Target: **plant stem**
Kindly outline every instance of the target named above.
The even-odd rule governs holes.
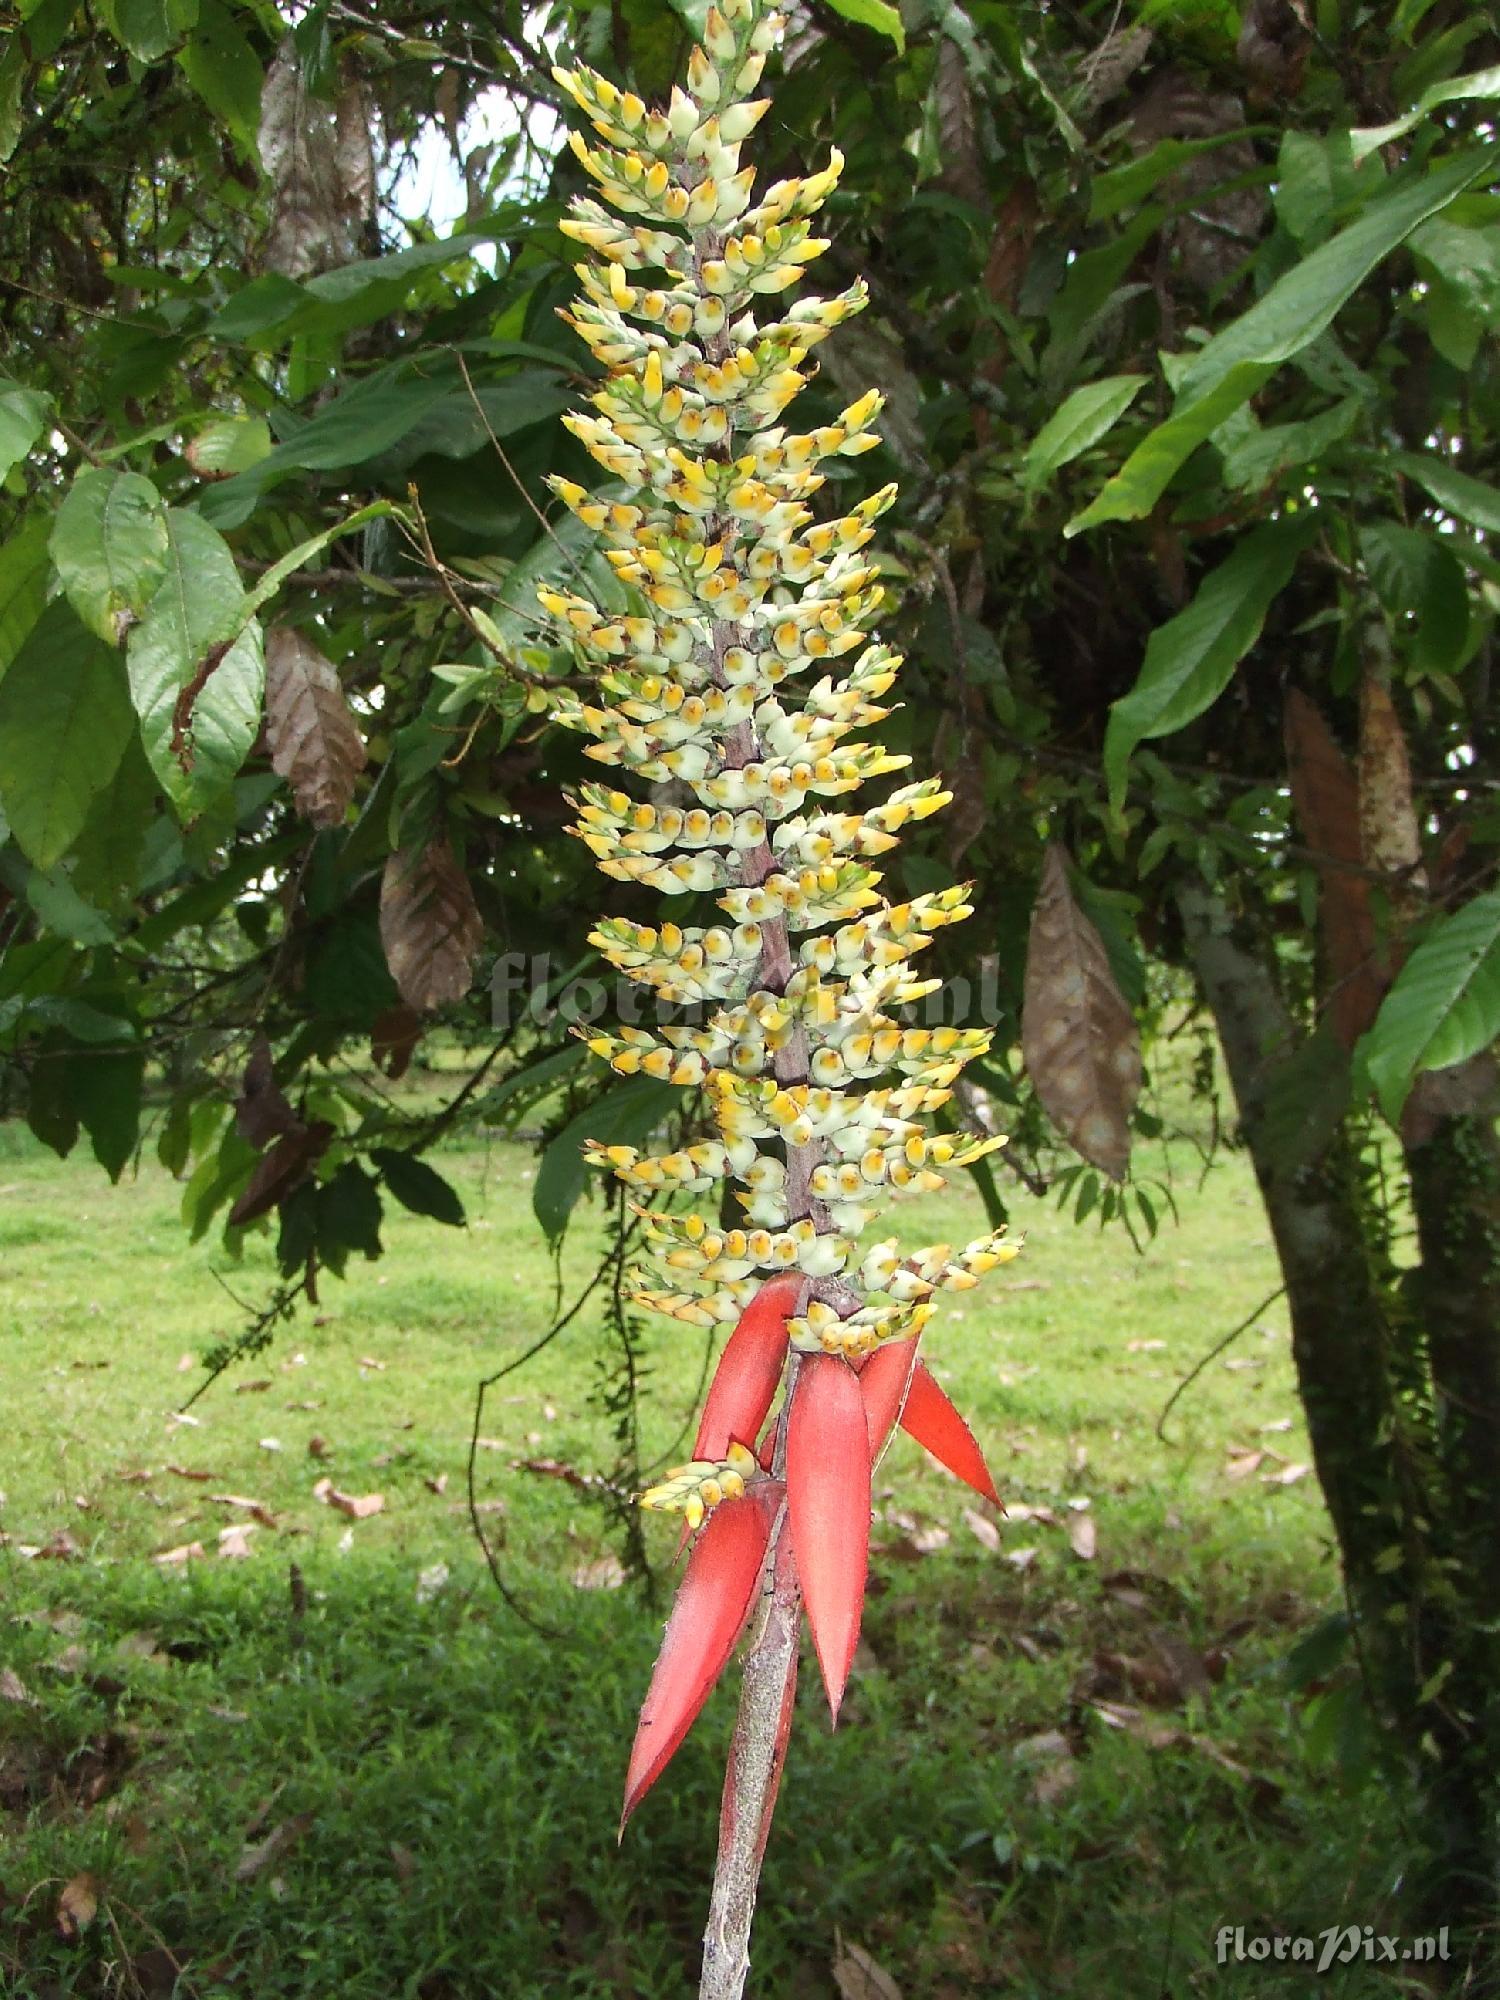
[[[704,1948],[700,2000],[741,2000],[749,1968],[748,1945],[762,1863],[787,1745],[797,1678],[800,1613],[800,1591],[791,1552],[786,1510],[783,1506],[773,1537],[770,1561],[772,1580],[758,1632],[747,1654],[722,1803],[718,1852]]]

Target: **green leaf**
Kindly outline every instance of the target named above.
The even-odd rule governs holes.
[[[376,1183],[360,1166],[351,1162],[340,1168],[329,1181],[317,1189],[317,1245],[322,1260],[340,1275],[351,1251],[360,1251],[370,1261],[382,1255],[379,1230],[383,1210]]]
[[[1483,530],[1488,534],[1500,536],[1500,489],[1460,472],[1445,460],[1425,454],[1401,452],[1392,455],[1388,462],[1395,470],[1416,481],[1446,512]]]
[[[77,1117],[88,1135],[97,1161],[115,1182],[132,1156],[138,1142],[145,1055],[137,1049],[90,1049],[78,1053],[69,1063],[69,1087]]]
[[[127,654],[131,695],[141,722],[143,744],[159,781],[181,817],[192,817],[227,788],[249,752],[259,726],[264,674],[261,635],[254,623],[234,636],[243,614],[245,596],[231,552],[217,532],[192,511],[173,508],[168,515],[169,546],[163,580],[129,637]]]
[[[47,547],[51,519],[40,513],[26,517],[0,546],[0,680],[6,672],[39,617],[46,602],[50,567]]]
[[[1347,436],[1357,422],[1364,407],[1358,397],[1350,397],[1318,415],[1295,423],[1248,429],[1234,444],[1221,444],[1225,483],[1234,490],[1264,490],[1278,481],[1286,472],[1311,465]]]
[[[391,1194],[410,1212],[456,1227],[464,1227],[466,1219],[462,1200],[452,1186],[426,1162],[408,1151],[378,1148],[372,1150],[370,1157]]]
[[[1500,1031],[1500,891],[1491,890],[1437,921],[1409,957],[1383,1001],[1375,1021],[1356,1053],[1388,1119],[1395,1125],[1418,1073],[1453,1066],[1488,1047]]]
[[[1263,525],[1244,537],[1226,561],[1204,578],[1190,604],[1150,636],[1140,677],[1131,692],[1112,705],[1105,741],[1104,764],[1111,801],[1117,805],[1124,790],[1126,764],[1138,742],[1176,731],[1206,710],[1226,687],[1238,662],[1258,638],[1271,602],[1288,581],[1298,558],[1316,535],[1317,522],[1305,514]]]
[[[828,0],[832,11],[850,21],[887,37],[894,42],[898,53],[904,54],[906,45],[904,26],[898,9],[883,0]]]
[[[1152,193],[1160,181],[1194,159],[1232,142],[1238,144],[1267,129],[1261,125],[1231,129],[1202,139],[1164,139],[1138,157],[1093,177],[1090,186],[1089,222],[1093,224],[1111,221]],[[1193,199],[1201,199],[1201,190],[1195,181]]]
[[[0,377],[0,479],[4,479],[15,465],[25,458],[36,442],[46,423],[52,400],[50,396],[22,385],[6,377]]]
[[[121,643],[126,629],[144,609],[163,577],[168,547],[167,513],[153,482],[137,474],[110,469],[91,469],[80,474],[63,500],[52,531],[49,550],[67,595],[85,625],[112,646]]]
[[[1023,457],[1020,474],[1022,486],[1031,490],[1044,484],[1053,473],[1101,439],[1130,405],[1147,379],[1144,375],[1121,375],[1103,378],[1076,389],[1040,430]]]
[[[1443,215],[1429,221],[1412,235],[1410,247],[1425,272],[1430,270],[1482,316],[1492,317],[1500,313],[1500,242],[1493,226],[1475,226]]]
[[[1500,144],[1462,152],[1418,179],[1404,179],[1372,199],[1354,222],[1290,268],[1255,305],[1206,344],[1181,375],[1172,415],[1147,436],[1089,506],[1066,526],[1069,536],[1108,520],[1138,519],[1148,513],[1193,449],[1264,383],[1275,369],[1314,342],[1376,266],[1415,230],[1474,183],[1500,168]]]
[[[134,723],[119,663],[109,648],[83,626],[67,601],[56,600],[46,608],[0,684],[0,800],[17,844],[36,868],[49,870],[67,851],[87,820],[91,799],[109,783],[133,733]]]
[[[1404,136],[1432,111],[1445,103],[1462,99],[1487,99],[1500,97],[1500,66],[1439,81],[1428,88],[1413,107],[1396,120],[1384,126],[1355,129],[1349,134],[1352,154],[1356,162],[1385,145]]]
[[[556,1243],[565,1232],[571,1212],[582,1194],[591,1170],[586,1165],[581,1148],[590,1137],[606,1144],[633,1144],[644,1141],[681,1098],[680,1087],[638,1076],[615,1086],[578,1114],[547,1146],[540,1159],[533,1191],[533,1209],[550,1243]]]
[[[251,45],[221,0],[199,0],[197,19],[190,36],[175,58],[186,80],[214,116],[226,126],[247,157],[258,162],[257,143],[263,76],[261,66]]]
[[[202,478],[226,478],[251,469],[269,454],[273,447],[269,427],[262,417],[230,417],[216,420],[198,432],[187,446],[184,455],[194,471]]]
[[[144,64],[159,61],[196,23],[199,11],[198,0],[95,0],[95,7],[105,27],[128,53]]]
[[[1460,662],[1470,633],[1468,591],[1462,565],[1441,536],[1397,523],[1377,521],[1359,529],[1359,549],[1374,588],[1414,667],[1421,673],[1448,673]]]

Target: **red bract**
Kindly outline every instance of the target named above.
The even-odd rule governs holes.
[[[729,1659],[754,1602],[781,1490],[779,1484],[764,1482],[714,1508],[696,1538],[679,1587],[638,1724],[627,1775],[621,1829],[681,1743]]]
[[[871,1461],[878,1457],[899,1417],[907,1393],[917,1349],[916,1339],[885,1342],[868,1355],[859,1367],[859,1384],[866,1412]]]
[[[902,1427],[959,1478],[985,1498],[999,1505],[999,1496],[980,1449],[967,1424],[921,1360],[917,1360],[901,1415]]]
[[[814,1642],[835,1722],[858,1637],[867,1568],[870,1515],[870,1451],[864,1404],[858,1379],[845,1361],[835,1355],[815,1354],[802,1358],[791,1398],[787,1446],[787,1491],[793,1548]]]
[[[897,1419],[903,1428],[957,1476],[984,1497],[999,1505],[999,1497],[980,1449],[967,1424],[920,1358],[915,1360],[916,1341],[900,1341],[883,1344],[863,1363],[858,1380],[865,1406],[872,1460],[877,1456]]]
[[[741,1316],[722,1351],[703,1410],[693,1455],[698,1460],[722,1460],[732,1439],[755,1440],[781,1379],[787,1347],[786,1320],[794,1313],[803,1282],[799,1274],[771,1278],[758,1291]]]

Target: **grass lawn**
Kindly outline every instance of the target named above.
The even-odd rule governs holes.
[[[112,1190],[90,1163],[62,1163],[0,1127],[0,1673],[0,1992],[294,2000],[530,2000],[530,1996],[691,1996],[733,1697],[722,1689],[616,1850],[624,1760],[664,1613],[619,1579],[602,1510],[528,1459],[587,1471],[612,1462],[610,1421],[593,1403],[606,1337],[588,1316],[491,1399],[479,1469],[509,1579],[558,1639],[527,1629],[497,1600],[462,1506],[474,1382],[547,1328],[552,1278],[529,1207],[530,1155],[520,1146],[451,1145],[440,1159],[469,1208],[466,1231],[390,1214],[385,1258],[326,1284],[321,1305],[178,1420],[194,1356],[241,1324],[212,1271],[252,1298],[270,1282],[264,1241],[233,1271],[216,1245],[185,1246],[176,1187],[152,1161]],[[1400,1846],[1395,1810],[1376,1785],[1350,1795],[1314,1750],[1279,1669],[1296,1638],[1338,1606],[1329,1539],[1293,1391],[1284,1308],[1273,1305],[1191,1389],[1160,1442],[1155,1419],[1178,1377],[1277,1282],[1249,1172],[1232,1161],[1195,1194],[1187,1151],[1177,1157],[1183,1215],[1145,1253],[1020,1196],[1026,1255],[939,1318],[926,1351],[985,1444],[1014,1518],[995,1527],[907,1440],[880,1467],[866,1636],[837,1734],[808,1671],[765,1876],[750,1987],[757,2000],[833,1996],[840,1938],[866,1950],[909,2000],[1404,1991],[1369,1967],[1321,1978],[1213,1959],[1218,1928],[1313,1933],[1339,1921],[1381,1924]],[[671,1449],[691,1411],[704,1351],[691,1331],[650,1323],[646,1455]],[[979,1206],[964,1188],[901,1212],[911,1241],[977,1234]],[[564,1275],[586,1275],[599,1237],[591,1209],[570,1240]],[[314,1494],[321,1479],[384,1508],[354,1519]],[[665,1564],[675,1524],[647,1526]]]

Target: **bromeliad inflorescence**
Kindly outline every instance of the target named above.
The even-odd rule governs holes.
[[[811,503],[828,485],[825,467],[876,445],[877,390],[805,433],[782,420],[814,372],[807,357],[867,296],[858,281],[837,296],[779,303],[824,248],[811,223],[843,164],[755,191],[739,150],[768,107],[753,95],[782,23],[757,0],[719,0],[668,107],[657,111],[586,67],[555,72],[597,135],[570,143],[604,200],[576,198],[563,230],[590,252],[569,320],[606,372],[591,408],[564,421],[617,485],[602,497],[558,477],[553,490],[600,540],[632,610],[614,613],[569,590],[538,592],[598,682],[598,702],[565,696],[558,718],[594,737],[587,755],[635,777],[638,790],[584,785],[573,829],[608,876],[709,905],[705,924],[601,922],[592,940],[615,967],[690,1019],[589,1037],[612,1068],[702,1090],[716,1136],[664,1155],[596,1143],[589,1152],[634,1193],[667,1283],[635,1275],[636,1299],[697,1326],[731,1325],[689,1464],[642,1497],[644,1506],[678,1510],[695,1536],[629,1763],[627,1818],[682,1740],[762,1597],[726,1798],[703,1992],[739,1993],[755,1882],[784,1749],[803,1602],[835,1719],[856,1644],[865,1583],[872,1463],[898,1422],[991,1500],[995,1491],[973,1438],[916,1353],[937,1293],[965,1289],[1013,1251],[997,1234],[904,1257],[889,1240],[861,1250],[858,1240],[888,1197],[943,1187],[943,1167],[964,1165],[996,1144],[925,1131],[965,1063],[988,1046],[985,1030],[908,1026],[890,1014],[934,989],[910,965],[937,930],[970,914],[961,887],[889,903],[875,861],[949,797],[935,778],[905,784],[856,812],[840,802],[909,761],[856,734],[880,722],[900,658],[868,635],[884,596],[867,549],[893,486],[819,520]],[[668,1194],[703,1195],[735,1181],[744,1221],[731,1227],[650,1204]]]

